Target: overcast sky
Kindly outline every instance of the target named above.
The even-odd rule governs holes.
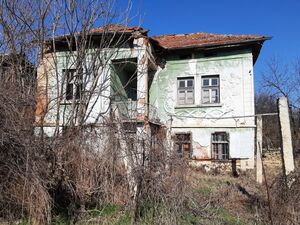
[[[226,34],[256,34],[268,36],[272,36],[273,40],[265,42],[259,58],[255,66],[255,75],[256,87],[258,87],[262,71],[265,69],[265,62],[274,56],[279,57],[287,62],[293,61],[300,56],[300,0],[203,0],[133,0],[133,11],[138,10],[140,15],[132,21],[132,25],[137,25],[141,20],[141,25],[145,28],[150,30],[149,35],[175,34],[203,32]]]

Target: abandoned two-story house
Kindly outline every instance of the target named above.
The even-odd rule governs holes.
[[[38,87],[39,93],[36,117],[37,124],[42,124],[45,134],[51,136],[56,132],[60,132],[71,121],[75,123],[94,124],[100,123],[118,107],[117,118],[124,123],[135,121],[136,130],[142,129],[147,124],[151,123],[161,126],[166,126],[173,138],[174,148],[180,155],[196,162],[204,162],[233,160],[240,160],[242,168],[254,168],[255,135],[254,102],[254,74],[253,67],[259,55],[262,45],[267,37],[255,35],[223,35],[204,33],[199,33],[180,35],[167,35],[152,37],[148,37],[148,31],[140,27],[123,27],[119,25],[109,25],[96,29],[90,30],[87,36],[91,43],[85,50],[84,65],[80,62],[78,68],[78,59],[80,55],[72,45],[72,38],[68,36],[58,37],[48,43],[46,48],[44,61],[40,65],[38,69]],[[88,99],[88,104],[75,114],[68,109],[84,99]],[[76,118],[81,115],[80,119]]]

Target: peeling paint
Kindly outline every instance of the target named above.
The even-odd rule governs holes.
[[[252,53],[248,50],[219,54],[219,55],[208,59],[200,55],[194,59],[186,60],[170,60],[166,62],[165,68],[155,75],[150,91],[150,104],[156,104],[160,118],[166,123],[172,115],[172,132],[192,132],[193,142],[193,150],[192,158],[197,159],[206,160],[211,158],[211,134],[217,131],[228,132],[230,135],[230,157],[235,158],[253,159],[254,155],[254,134],[255,124],[253,118],[241,119],[242,120],[230,118],[224,120],[223,117],[228,117],[250,115],[254,115],[254,106],[251,101],[254,101],[253,91],[253,76],[248,76],[248,71],[253,71]],[[205,105],[204,107],[201,103],[201,77],[207,75],[219,75],[220,79],[220,104],[213,106]],[[194,77],[194,98],[195,104],[191,106],[177,106],[177,77]]]
[[[124,46],[118,49],[101,49],[101,54],[107,55],[110,59],[107,65],[102,67],[99,71],[99,86],[108,77],[105,90],[96,90],[95,93],[100,92],[99,96],[93,96],[87,108],[93,108],[87,120],[88,123],[99,122],[95,119],[102,113],[108,117],[111,105],[110,97],[114,94],[112,84],[114,75],[109,64],[114,60],[137,58],[137,72],[136,99],[130,99],[136,106],[135,119],[145,122],[137,129],[149,129],[149,123],[150,107],[156,107],[154,115],[158,117],[162,123],[170,125],[173,133],[180,132],[188,132],[192,134],[192,158],[196,160],[211,160],[211,134],[215,132],[228,132],[230,137],[230,157],[245,159],[251,161],[254,155],[254,134],[255,124],[253,118],[231,118],[237,116],[254,115],[253,60],[259,53],[245,47],[238,50],[219,52],[212,56],[207,57],[204,53],[199,51],[189,52],[193,56],[181,60],[178,53],[167,50],[187,47],[186,52],[189,47],[212,45],[240,44],[245,41],[256,41],[257,45],[268,39],[264,36],[248,35],[235,36],[229,35],[215,35],[203,33],[184,35],[170,35],[161,37],[147,38],[147,31],[140,27],[126,28],[116,25],[109,26],[92,30],[95,34],[108,29],[117,32],[124,32],[132,34],[133,42],[133,47]],[[57,100],[64,100],[64,96],[59,96],[56,86],[57,82],[63,82],[62,70],[75,63],[76,52],[58,52],[56,56],[59,64],[55,65],[51,54],[45,56],[46,60],[38,68],[38,89],[36,117],[38,119],[44,116],[46,124],[56,124]],[[220,82],[220,103],[213,105],[203,105],[202,100],[202,76],[218,75]],[[177,77],[194,77],[194,104],[187,106],[177,105]],[[60,116],[58,125],[63,126],[63,122],[69,117],[70,104],[64,102],[59,107]],[[158,64],[153,47],[158,45],[166,51],[166,62]],[[130,98],[125,91],[122,82],[118,82],[117,88],[125,100]],[[150,77],[148,73],[156,68],[151,84],[149,83]],[[88,59],[96,52],[92,49],[87,51]],[[50,125],[46,131],[51,133]],[[92,86],[89,81],[87,87]]]

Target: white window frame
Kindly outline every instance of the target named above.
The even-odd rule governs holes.
[[[225,132],[216,132],[211,134],[211,149],[212,159],[219,160],[229,160],[230,158],[230,150],[229,133]]]
[[[177,104],[180,105],[193,105],[195,102],[195,97],[194,93],[195,87],[195,81],[194,77],[177,77]],[[190,84],[191,80],[192,82],[192,87]],[[184,86],[180,85],[184,82]]]
[[[220,102],[220,76],[218,75],[209,75],[205,76],[202,76],[201,79],[201,104],[219,104]],[[216,92],[216,94],[213,93]],[[207,82],[208,80],[208,84]],[[216,80],[216,84],[215,82]]]

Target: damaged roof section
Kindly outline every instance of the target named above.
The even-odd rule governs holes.
[[[263,43],[272,38],[260,35],[234,35],[214,34],[202,32],[187,34],[176,34],[148,37],[148,31],[150,31],[138,26],[131,27],[119,24],[109,24],[107,25],[90,29],[85,32],[81,32],[55,37],[56,44],[65,45],[75,36],[87,35],[91,37],[91,41],[97,42],[101,41],[106,44],[109,43],[110,47],[117,47],[127,42],[128,42],[131,48],[133,47],[133,43],[130,44],[133,40],[133,39],[142,37],[150,41],[153,47],[154,52],[161,57],[166,54],[170,53],[172,51],[181,50],[188,51],[192,50],[201,51],[213,51],[217,49],[233,49],[247,48],[252,49],[253,55],[253,63],[257,59]],[[50,39],[45,42],[52,45],[53,39]]]
[[[124,26],[120,24],[110,24],[95,28],[83,30],[79,32],[75,32],[68,34],[63,35],[52,38],[46,39],[45,43],[48,47],[45,52],[52,52],[54,49],[53,41],[56,45],[55,50],[58,51],[66,51],[67,49],[71,49],[75,51],[77,47],[75,42],[83,40],[84,45],[88,48],[104,48],[118,48],[125,45],[128,47],[133,48],[133,39],[142,37],[147,38],[148,31],[141,27],[137,26],[132,27]]]
[[[100,33],[110,32],[125,33],[130,33],[139,32],[142,34],[147,35],[148,30],[146,30],[143,28],[139,26],[132,27],[124,26],[123,26],[119,24],[109,24],[107,25],[102,27],[96,28],[90,30],[89,33],[93,34]]]
[[[174,49],[202,47],[215,46],[219,46],[235,44],[254,42],[261,41],[269,40],[271,37],[267,37],[258,35],[231,35],[213,34],[201,32],[201,33],[186,34],[170,35],[155,36],[151,38],[157,43],[157,44],[166,49]]]
[[[190,49],[202,51],[212,51],[218,49],[235,49],[248,48],[252,49],[253,57],[253,63],[255,64],[261,49],[262,45],[266,40],[270,40],[272,37],[268,37],[259,35],[232,35],[214,34],[201,32],[199,33],[171,35],[154,36],[150,39],[153,44],[160,53],[165,53],[171,51]]]

